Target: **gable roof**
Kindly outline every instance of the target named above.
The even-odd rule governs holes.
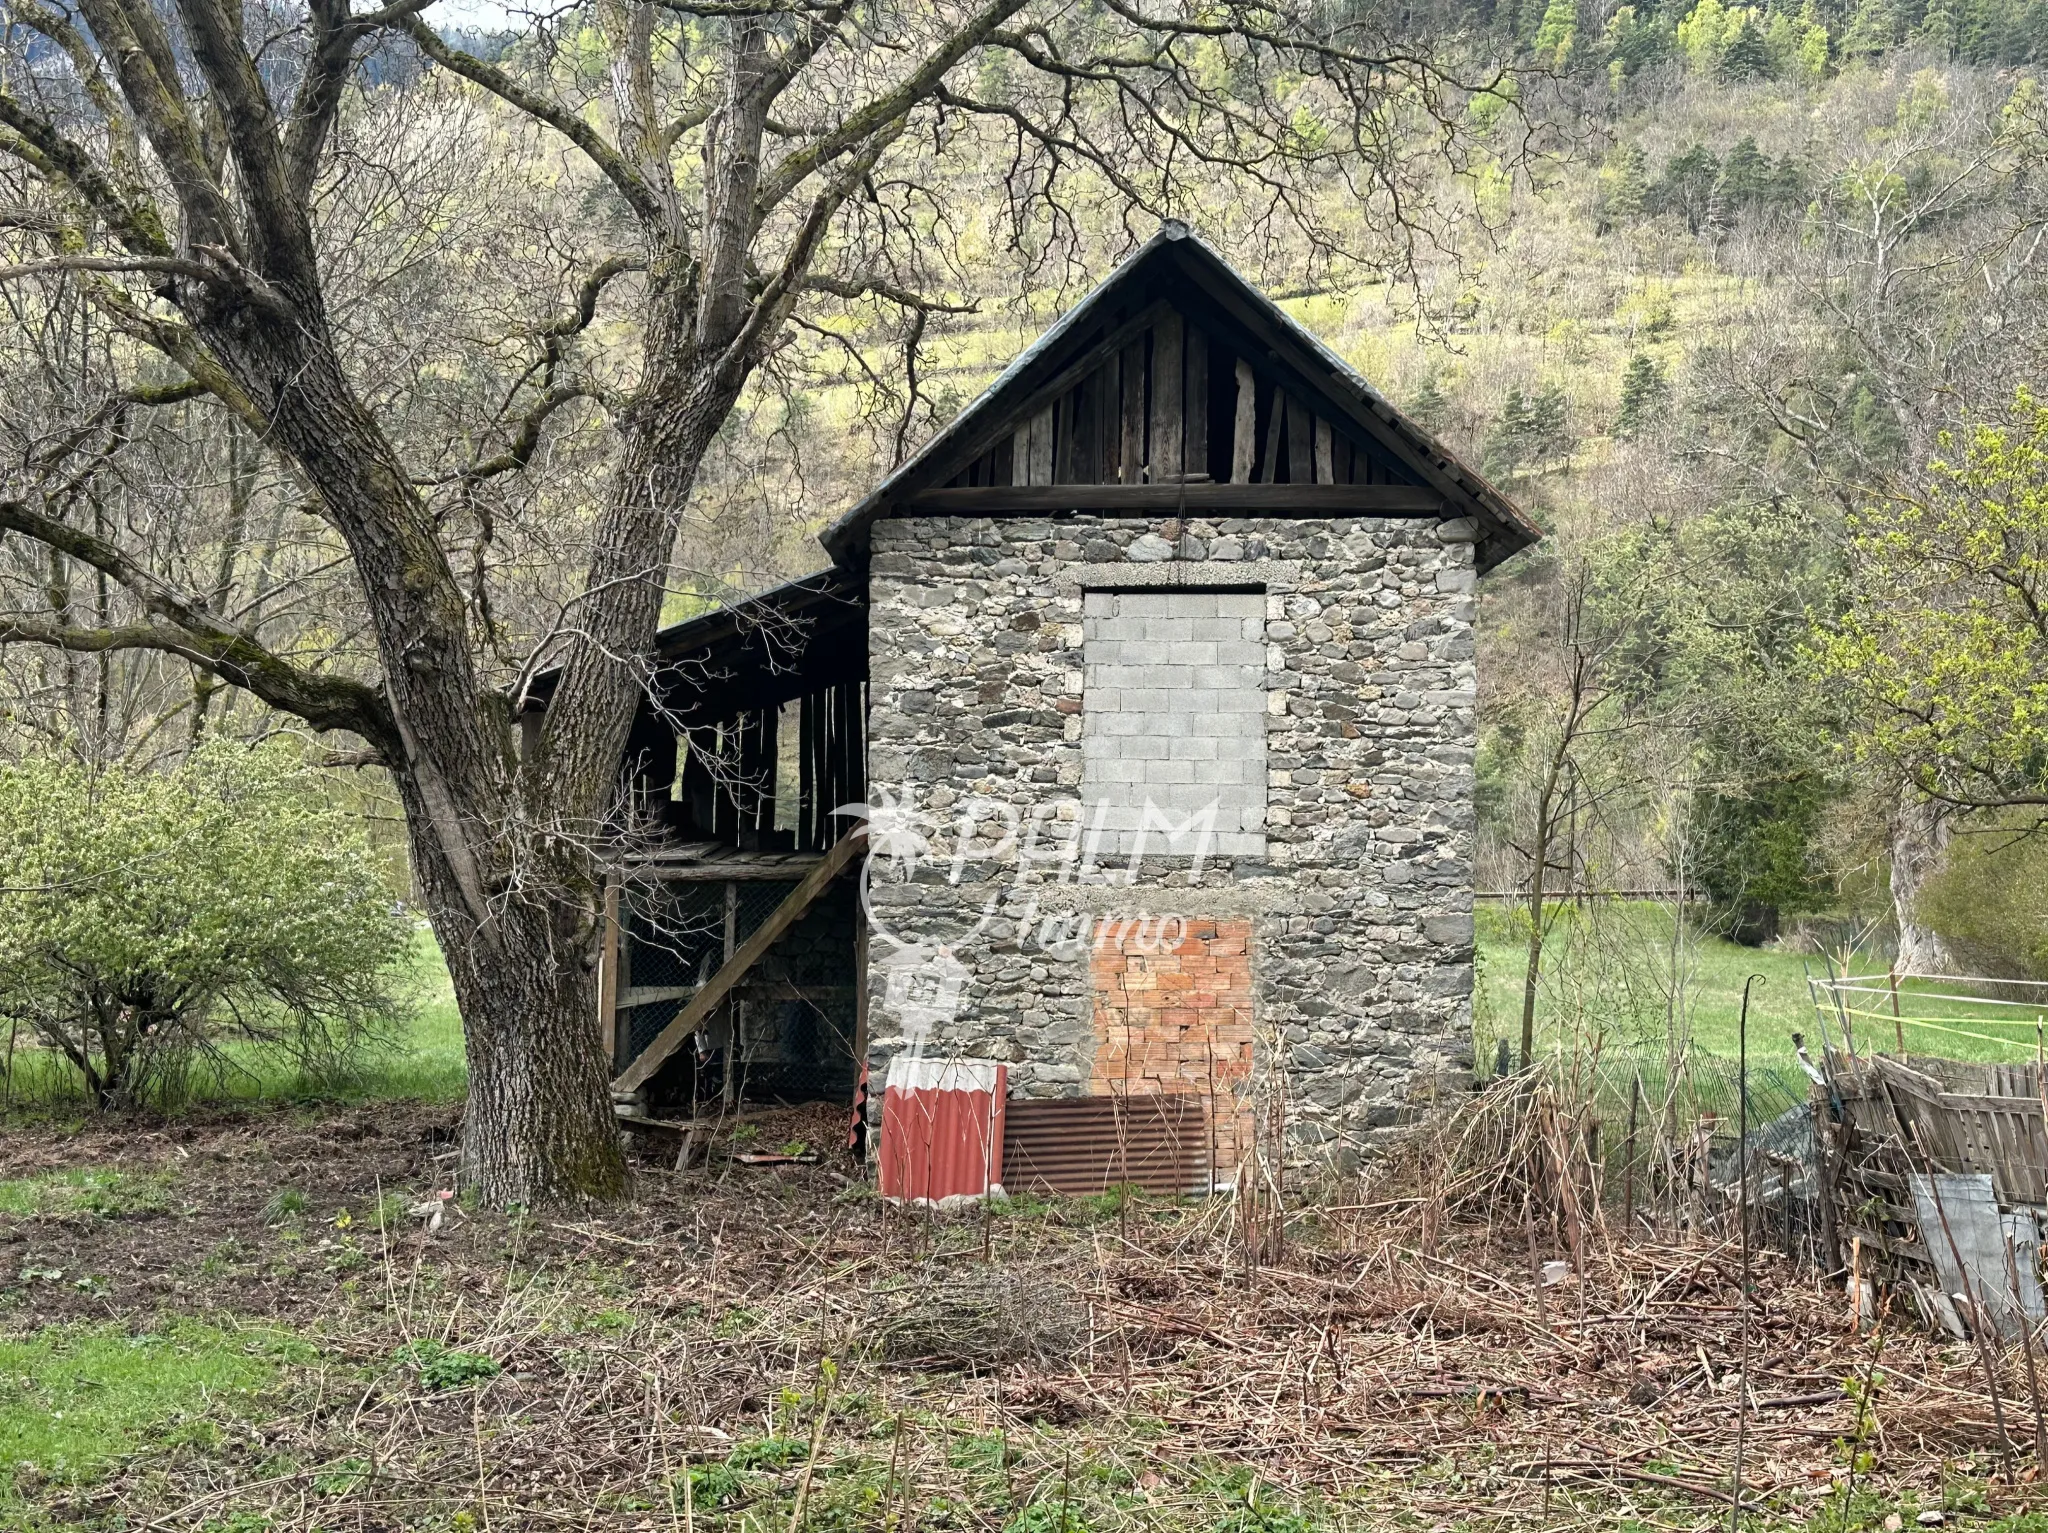
[[[1218,336],[1357,443],[1360,453],[1372,453],[1388,481],[1416,486],[1431,516],[1472,519],[1477,528],[1475,557],[1482,572],[1537,541],[1541,532],[1507,497],[1435,439],[1181,223],[1169,222],[1081,301],[1056,321],[947,426],[819,537],[834,562],[846,567],[864,562],[868,530],[878,518],[898,514],[933,515],[927,507],[910,508],[911,498],[943,486],[1030,412],[1133,313],[1163,299],[1193,326]]]

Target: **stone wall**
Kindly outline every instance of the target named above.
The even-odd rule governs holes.
[[[1098,947],[1129,949],[1134,931],[1176,943],[1194,923],[1247,922],[1258,1074],[1282,1064],[1291,1137],[1302,1159],[1347,1160],[1435,1097],[1470,1080],[1474,704],[1471,526],[1418,520],[1274,518],[1148,522],[1077,514],[1058,518],[881,520],[873,528],[870,628],[870,801],[887,804],[870,873],[871,1058],[878,1087],[890,1057],[904,1048],[1008,1061],[1013,1090],[1041,1097],[1090,1091],[1105,1037],[1090,967]],[[1194,845],[1151,836],[1137,870],[1083,791],[1085,595],[1088,591],[1263,591],[1266,771],[1263,855],[1213,853],[1197,868]],[[886,975],[912,971],[942,946],[949,950],[938,1004],[891,1006]]]

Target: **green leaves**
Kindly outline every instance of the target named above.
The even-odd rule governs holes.
[[[418,1340],[401,1346],[392,1354],[395,1363],[416,1368],[421,1386],[428,1391],[438,1393],[462,1388],[495,1377],[502,1372],[502,1365],[486,1355],[450,1348],[431,1340]]]
[[[1931,462],[1924,490],[1867,509],[1851,522],[1852,579],[1843,616],[1816,635],[1824,671],[1854,688],[1860,702],[1855,743],[1862,754],[1887,760],[1927,795],[1963,806],[2048,805],[2048,407],[2022,389],[2004,421],[1977,423],[1958,439],[1944,435],[1943,449],[1960,455]]]
[[[70,1059],[102,1102],[125,1099],[174,1077],[193,1051],[231,1039],[287,1050],[313,1069],[338,1066],[366,1033],[403,1011],[385,980],[409,941],[409,925],[396,907],[357,818],[282,747],[256,751],[222,742],[172,772],[91,771],[73,763],[36,758],[0,767],[0,1012],[22,1022]]]

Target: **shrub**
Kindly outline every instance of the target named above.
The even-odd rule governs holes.
[[[2048,887],[2048,840],[2037,834],[2023,834],[2026,822],[2016,815],[2012,826],[1956,836],[1949,844],[1946,866],[1920,891],[1916,913],[1943,938],[1962,970],[2006,978],[2048,979],[2048,909],[2044,909],[2041,892]]]
[[[99,770],[43,758],[0,766],[0,1022],[32,1033],[77,1070],[96,1106],[124,1106],[180,1089],[195,1055],[225,1063],[230,1042],[286,1052],[315,1077],[340,1073],[367,1039],[399,1019],[404,1009],[390,982],[410,940],[409,925],[384,888],[382,870],[355,817],[282,747],[251,751],[222,741],[169,772]]]

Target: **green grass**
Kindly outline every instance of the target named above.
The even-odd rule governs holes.
[[[159,1210],[167,1206],[168,1177],[124,1172],[112,1168],[74,1167],[20,1179],[0,1181],[0,1212],[22,1218],[61,1218],[90,1214],[111,1217]]]
[[[466,1085],[466,1065],[461,1024],[446,966],[430,931],[420,929],[409,958],[413,1006],[391,1035],[368,1046],[348,1078],[309,1079],[288,1056],[240,1042],[227,1042],[217,1059],[196,1061],[189,1084],[190,1100],[199,1102],[266,1103],[312,1102],[347,1103],[387,1100],[461,1101]],[[8,1083],[7,1102],[14,1108],[45,1111],[75,1109],[83,1104],[80,1077],[55,1051],[26,1047],[18,1040]]]
[[[0,1507],[19,1503],[25,1477],[67,1485],[88,1481],[165,1432],[190,1423],[207,1432],[225,1404],[247,1395],[273,1378],[277,1365],[267,1336],[180,1320],[155,1333],[132,1335],[116,1327],[52,1326],[21,1340],[0,1340]]]
[[[1538,1049],[1587,1051],[1597,1041],[1605,1053],[1661,1052],[1664,1046],[1672,924],[1667,906],[1616,901],[1589,913],[1575,907],[1558,910],[1548,936],[1537,1013]],[[1795,1066],[1791,1033],[1802,1032],[1816,1058],[1821,1034],[1807,980],[1828,978],[1829,964],[1822,956],[1744,947],[1718,937],[1689,934],[1686,939],[1691,1043],[1696,1053],[1729,1061],[1737,1058],[1742,987],[1748,975],[1762,976],[1750,995],[1749,1058],[1765,1070]],[[2031,1061],[2036,1053],[2035,1011],[1987,1004],[1997,991],[1965,996],[1954,983],[1914,980],[1900,986],[1902,1017],[1896,1028],[1884,984],[1885,958],[1864,952],[1848,959],[1853,973],[1877,976],[1877,992],[1857,997],[1849,1018],[1858,1053],[1895,1052],[1902,1033],[1908,1052],[1971,1060]],[[1518,1046],[1527,931],[1526,914],[1491,906],[1478,912],[1479,979],[1474,1004],[1476,1041],[1483,1061],[1492,1059],[1497,1038]],[[1842,1048],[1841,1022],[1830,1008],[1823,1031],[1833,1048]],[[2048,1016],[2048,987],[2037,994]]]

